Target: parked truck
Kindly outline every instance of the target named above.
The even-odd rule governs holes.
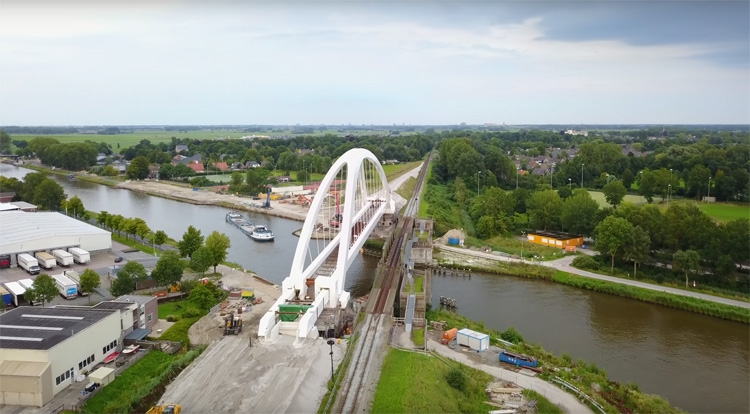
[[[74,262],[73,255],[62,249],[52,250],[52,254],[57,262],[60,266],[71,266]]]
[[[57,264],[54,256],[48,253],[44,252],[38,252],[34,254],[40,266],[46,269],[50,269],[55,268]]]
[[[33,289],[33,280],[29,278],[25,279],[22,279],[17,282],[21,285],[23,291],[25,297],[26,290]],[[24,297],[24,300],[29,303],[27,304],[34,306],[43,304],[40,301],[34,302]],[[7,288],[7,283],[6,286]]]
[[[75,299],[78,295],[78,286],[75,281],[72,280],[63,274],[58,274],[52,276],[61,295],[66,299]]]
[[[83,296],[88,296],[89,294],[90,293],[86,293],[81,290],[81,285],[80,276],[78,272],[71,270],[67,270],[63,272],[63,276],[64,275],[74,282],[75,282],[78,290],[78,295]]]
[[[90,260],[90,254],[88,251],[78,248],[73,247],[68,249],[68,252],[73,255],[73,259],[75,263],[82,264],[87,264]]]
[[[40,269],[38,261],[33,256],[24,253],[18,255],[18,265],[25,270],[29,274],[35,275],[40,273]]]
[[[24,292],[25,294],[25,288],[18,282],[9,282],[4,284],[6,289],[11,295],[11,302],[13,306],[17,307],[25,303]]]

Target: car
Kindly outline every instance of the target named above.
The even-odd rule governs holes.
[[[114,260],[115,263],[119,263],[123,261],[123,257],[119,257],[119,256],[114,259]]]

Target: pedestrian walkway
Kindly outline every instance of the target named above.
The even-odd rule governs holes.
[[[498,261],[512,262],[543,266],[563,271],[580,276],[601,280],[662,292],[701,299],[713,302],[750,309],[750,302],[746,302],[714,296],[702,293],[690,291],[664,286],[599,274],[575,268],[570,265],[575,256],[567,256],[556,260],[544,262],[533,262],[521,259],[516,259],[468,249],[442,245],[436,245],[439,249],[457,253],[490,259]]]

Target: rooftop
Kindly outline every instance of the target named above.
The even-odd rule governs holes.
[[[109,232],[56,212],[39,212],[31,213],[20,211],[8,211],[3,213],[2,220],[3,224],[0,228],[0,239],[4,245],[32,240],[42,239],[52,236],[70,236],[110,234]]]
[[[543,231],[539,230],[541,231],[530,232],[530,234],[558,239],[558,240],[562,240],[575,238],[582,237],[579,235],[575,235],[567,233],[552,231]]]
[[[112,310],[103,310],[60,308],[44,308],[23,306],[0,315],[0,349],[16,349],[47,350],[80,332],[110,315]]]
[[[132,295],[124,295],[115,299],[115,301],[120,302],[134,302],[142,304],[145,304],[153,300],[157,300],[155,296]]]
[[[136,305],[134,302],[127,302],[107,301],[103,301],[93,307],[93,308],[98,309],[115,309],[126,310]]]

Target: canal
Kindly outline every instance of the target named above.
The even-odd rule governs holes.
[[[457,299],[460,313],[472,319],[483,321],[488,327],[503,330],[510,326],[516,327],[528,341],[541,344],[546,349],[557,354],[564,353],[596,364],[607,371],[611,379],[622,383],[636,382],[643,392],[661,395],[683,410],[709,413],[750,412],[750,328],[746,325],[673,309],[542,281],[492,275],[474,275],[470,278],[435,277],[432,286],[433,306],[439,306],[437,299],[442,295]],[[226,208],[192,205],[134,192],[52,175],[63,187],[68,197],[78,195],[87,209],[143,218],[152,229],[165,231],[171,238],[179,240],[190,224],[206,235],[216,230],[229,235],[233,244],[227,258],[279,284],[288,275],[298,238],[291,234],[302,226],[300,222],[253,213],[242,212],[251,222],[268,224],[277,237],[274,243],[255,243],[225,221]],[[377,258],[359,256],[347,277],[346,288],[356,297],[369,293],[377,265]],[[0,164],[0,175],[21,178],[31,170]]]

